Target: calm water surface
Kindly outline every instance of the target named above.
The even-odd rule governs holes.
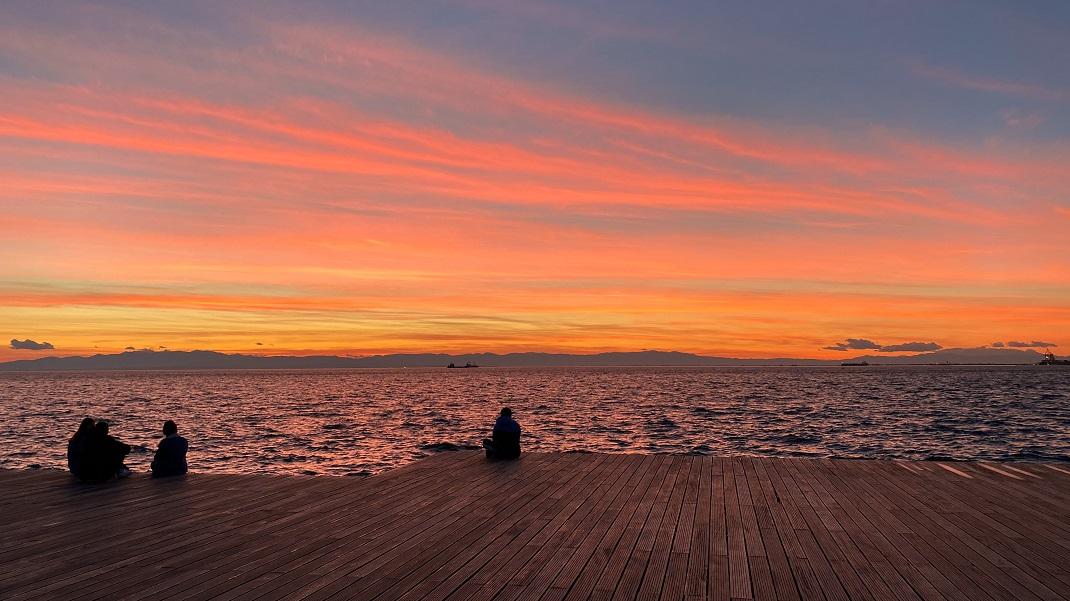
[[[113,433],[136,448],[127,464],[136,470],[147,470],[162,419],[174,418],[191,443],[190,470],[205,472],[255,472],[369,475],[445,449],[474,447],[485,436],[500,406],[511,406],[523,427],[526,450],[927,459],[1070,460],[1070,369],[1034,367],[939,367],[797,368],[527,368],[175,372],[129,372],[0,374],[0,468],[64,468],[65,442],[83,415],[110,420]]]

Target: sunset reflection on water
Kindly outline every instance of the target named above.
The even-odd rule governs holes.
[[[110,420],[113,433],[136,447],[128,462],[135,471],[146,471],[162,420],[173,418],[190,441],[190,470],[204,472],[370,475],[442,450],[477,447],[501,405],[511,406],[524,429],[524,450],[781,456],[804,455],[856,458],[1070,460],[1070,370],[1029,367],[940,367],[864,368],[487,368],[476,370],[414,369],[295,371],[35,373],[0,375],[0,410],[5,426],[0,436],[0,467],[64,468],[65,441],[83,415]]]

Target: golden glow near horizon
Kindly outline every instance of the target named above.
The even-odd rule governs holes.
[[[685,17],[646,23],[606,21],[581,9],[536,11],[446,3],[457,23],[388,12],[356,16],[328,5],[296,17],[294,8],[192,9],[182,16],[148,8],[13,6],[0,21],[0,220],[6,239],[0,250],[0,336],[52,342],[54,351],[0,349],[0,360],[164,347],[278,354],[403,352],[673,350],[742,357],[843,357],[822,347],[853,337],[893,344],[932,340],[946,347],[973,347],[1006,340],[1049,341],[1070,348],[1070,157],[1067,77],[1004,80],[973,65],[939,66],[940,48],[929,48],[930,60],[865,53],[839,69],[883,74],[883,83],[845,75],[807,83],[780,71],[815,69],[834,59],[805,38],[785,49],[759,31],[751,38],[689,36]],[[465,37],[473,31],[514,32],[507,43],[493,36]],[[579,44],[566,56],[554,46],[563,39]],[[675,80],[657,67],[663,62],[680,67]],[[735,14],[741,30],[762,20]],[[749,75],[727,80],[717,69]]]

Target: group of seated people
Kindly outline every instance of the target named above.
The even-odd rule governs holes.
[[[127,477],[132,473],[124,462],[132,447],[123,443],[109,433],[109,422],[85,417],[68,443],[67,458],[70,472],[83,481],[92,482],[102,482],[110,479]],[[163,438],[159,442],[151,465],[152,477],[165,477],[185,474],[188,470],[186,458],[189,442],[179,434],[175,421],[167,420],[162,427]],[[483,441],[487,458],[511,460],[520,458],[520,445],[521,426],[512,418],[511,408],[502,408],[493,428],[492,437]]]
[[[67,457],[70,472],[85,482],[101,482],[114,478],[128,477],[132,472],[124,463],[132,448],[109,434],[109,425],[105,420],[96,421],[86,416],[82,421],[78,429],[68,442]],[[188,470],[186,458],[189,443],[178,432],[175,422],[167,420],[162,429],[164,436],[160,441],[151,465],[152,475],[157,478],[185,474]]]

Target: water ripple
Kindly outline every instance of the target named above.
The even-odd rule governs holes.
[[[299,371],[48,373],[0,374],[1,468],[63,468],[66,439],[83,415],[111,420],[114,434],[136,447],[128,463],[137,470],[147,470],[161,421],[174,418],[191,442],[191,469],[204,472],[370,475],[441,451],[478,448],[501,404],[512,406],[525,430],[525,449],[542,451],[659,453],[963,460],[1070,461],[1070,369],[1031,367],[930,367],[810,368],[686,368],[412,369]]]

